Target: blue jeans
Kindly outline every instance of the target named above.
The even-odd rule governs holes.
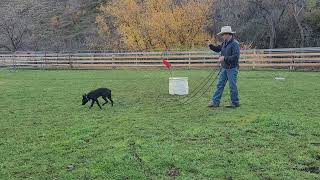
[[[219,105],[220,103],[221,98],[227,81],[229,82],[230,91],[231,99],[232,104],[237,105],[239,105],[238,91],[237,86],[237,82],[238,68],[226,69],[222,68],[220,73],[219,80],[217,84],[217,88],[214,94],[213,93],[212,102],[215,104]]]

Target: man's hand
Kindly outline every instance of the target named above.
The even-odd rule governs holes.
[[[212,44],[212,40],[209,39],[206,41],[208,46],[211,44]]]
[[[223,62],[225,57],[224,56],[220,56],[219,59],[220,63],[222,63]]]

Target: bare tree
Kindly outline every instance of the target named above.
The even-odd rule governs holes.
[[[18,50],[23,49],[24,41],[26,36],[30,35],[30,31],[27,26],[26,24],[13,20],[6,20],[1,22],[0,25],[0,33],[2,36],[2,42],[4,43],[0,43],[0,49],[1,47],[3,48],[10,51],[14,51],[13,52]]]
[[[51,50],[94,49],[119,49],[124,48],[124,41],[121,41],[121,37],[116,26],[112,26],[113,17],[103,17],[107,24],[111,33],[108,37],[102,38],[99,25],[96,18],[99,12],[98,8],[101,3],[107,3],[111,0],[30,0],[0,0],[0,49],[13,51],[18,50]],[[210,8],[210,13],[206,16],[210,20],[206,26],[206,31],[214,37],[219,30],[221,26],[230,25],[237,31],[237,39],[251,45],[260,48],[319,46],[320,38],[320,0],[211,0],[207,0],[215,3]],[[172,0],[176,6],[183,4],[189,0]],[[182,44],[185,37],[180,35],[178,41]],[[190,15],[195,10],[188,10]],[[190,21],[190,26],[193,26],[194,21]],[[152,41],[146,42],[152,46]],[[143,0],[136,0],[142,3]]]
[[[264,22],[269,28],[269,48],[275,48],[276,46],[277,32],[277,28],[280,24],[283,17],[284,16],[287,9],[287,0],[249,0],[249,4],[250,2],[256,9],[256,15],[260,16],[263,18]]]
[[[304,29],[302,24],[304,7],[305,7],[305,0],[290,0],[289,3],[288,9],[289,9],[290,14],[294,17],[295,21],[296,22],[300,32],[301,41],[300,42],[300,47],[304,47],[305,41],[305,36]]]
[[[0,3],[0,48],[2,48],[11,51],[15,51],[19,50],[24,49],[30,39],[31,35],[31,31],[30,27],[31,25],[29,17],[29,12],[31,12],[32,4],[35,0],[28,0],[21,2],[22,1],[13,0],[7,1],[9,0],[5,0]]]

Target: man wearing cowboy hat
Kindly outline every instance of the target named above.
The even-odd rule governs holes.
[[[233,38],[235,33],[230,26],[225,26],[221,28],[221,32],[217,34],[222,36],[224,41],[221,45],[215,46],[209,43],[209,48],[214,51],[222,54],[219,58],[221,65],[221,70],[218,83],[217,84],[217,89],[213,95],[212,100],[209,104],[208,107],[216,108],[219,107],[221,98],[227,81],[229,82],[230,91],[231,99],[231,105],[226,107],[236,108],[240,106],[238,95],[237,82],[237,78],[239,66],[240,48],[239,42]]]

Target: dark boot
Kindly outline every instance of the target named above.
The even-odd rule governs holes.
[[[210,102],[208,105],[209,108],[218,108],[219,106],[220,105],[213,102]]]
[[[240,104],[236,104],[232,103],[229,105],[225,107],[228,108],[236,108],[240,107]]]

